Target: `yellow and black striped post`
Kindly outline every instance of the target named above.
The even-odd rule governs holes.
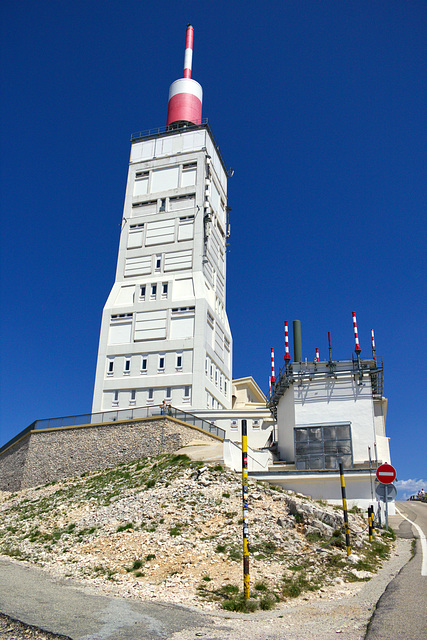
[[[242,419],[241,423],[242,433],[242,492],[243,514],[243,566],[244,588],[244,598],[248,600],[250,596],[249,577],[249,556],[248,533],[248,474],[247,451],[247,420]]]
[[[372,523],[372,506],[368,507],[368,524],[369,542],[373,543],[372,542],[373,540]]]
[[[372,536],[374,539],[375,535],[375,515],[374,508],[371,504],[371,522]]]
[[[350,539],[348,519],[347,503],[346,499],[345,484],[343,469],[343,465],[340,461],[339,465],[341,485],[342,501],[343,505],[344,519],[344,524],[346,540],[347,556],[351,555]]]

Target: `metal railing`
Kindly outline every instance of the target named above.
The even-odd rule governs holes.
[[[124,409],[111,410],[97,413],[90,413],[36,420],[6,443],[0,449],[0,454],[31,431],[86,425],[93,425],[128,420],[165,416],[170,416],[177,419],[199,428],[204,431],[225,440],[225,431],[214,424],[195,415],[176,408],[168,404],[165,408],[161,405],[151,405],[143,407],[135,407]]]

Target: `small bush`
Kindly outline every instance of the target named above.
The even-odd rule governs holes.
[[[130,522],[124,525],[120,525],[116,530],[117,533],[125,531],[131,529],[133,529],[134,526],[132,522]]]
[[[132,566],[132,569],[133,571],[138,570],[143,566],[143,562],[140,560],[135,560]]]

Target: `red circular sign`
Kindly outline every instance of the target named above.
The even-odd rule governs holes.
[[[396,470],[392,465],[385,463],[386,464],[381,464],[378,468],[376,472],[376,476],[379,482],[383,484],[391,484],[395,480],[396,476]]]

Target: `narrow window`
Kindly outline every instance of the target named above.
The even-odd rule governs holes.
[[[225,379],[224,384],[224,395],[227,396],[227,382]]]
[[[142,357],[141,369],[141,373],[146,373],[147,371],[147,357],[142,356],[144,357]]]
[[[130,370],[131,361],[128,357],[127,359],[126,357],[124,367],[124,372],[125,374],[129,374]]]
[[[141,285],[140,288],[140,292],[139,296],[140,300],[145,300],[146,292],[146,287],[145,285]]]
[[[213,378],[213,365],[211,362],[210,369],[210,377],[212,381]]]
[[[153,284],[152,286],[151,284],[151,294],[150,299],[156,299],[157,293],[157,284]]]
[[[114,360],[110,360],[109,359],[108,364],[107,374],[111,376],[114,372]]]
[[[165,357],[164,355],[160,355],[159,358],[159,371],[164,371],[165,367]]]
[[[155,269],[156,271],[160,271],[161,270],[161,266],[162,258],[161,254],[157,254],[155,260]]]
[[[131,389],[130,400],[130,405],[135,405],[136,403],[136,391],[134,388],[132,391]]]
[[[168,291],[168,283],[163,283],[162,286],[162,299],[167,299]]]
[[[166,198],[162,198],[161,201],[160,205],[159,212],[164,212],[166,209]]]
[[[167,387],[166,390],[165,396],[167,400],[171,400],[172,396],[172,392],[171,387]]]
[[[190,400],[190,386],[185,386],[184,389],[184,395],[183,400]]]
[[[153,401],[154,394],[154,390],[153,388],[149,388],[148,391],[148,401],[151,402]]]
[[[112,401],[113,406],[117,406],[119,402],[119,393],[118,391],[114,391],[113,399],[113,403]]]
[[[177,353],[176,358],[176,368],[180,370],[182,369],[182,355],[181,353]]]

